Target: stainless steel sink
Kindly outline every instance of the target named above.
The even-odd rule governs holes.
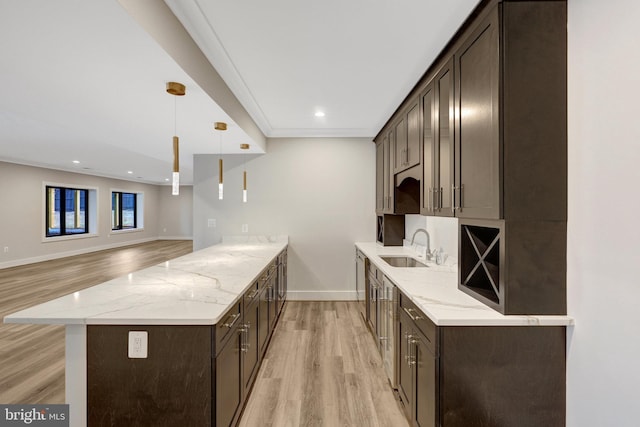
[[[396,267],[428,267],[427,265],[421,262],[414,258],[405,256],[381,256],[381,259],[391,266]]]

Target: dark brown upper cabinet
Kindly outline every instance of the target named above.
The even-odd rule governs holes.
[[[455,88],[455,118],[456,164],[454,208],[456,216],[463,218],[498,219],[525,221],[566,221],[567,154],[566,127],[566,3],[561,1],[518,2],[503,1],[489,7],[463,32],[454,54]]]
[[[489,17],[482,21],[465,40],[462,46],[455,55],[455,91],[456,105],[455,138],[456,145],[455,156],[456,163],[459,167],[456,176],[455,186],[451,192],[455,194],[454,207],[458,216],[476,218],[492,218],[497,219],[501,217],[501,176],[499,118],[500,109],[499,96],[499,32],[498,13],[492,13]]]
[[[398,173],[403,171],[420,163],[420,123],[419,125],[420,111],[419,104],[416,98],[399,116],[397,121],[393,127],[395,131],[394,154],[394,173]]]
[[[420,212],[424,215],[453,216],[472,219],[496,219],[527,221],[566,221],[567,166],[566,35],[566,1],[535,1],[483,0],[441,53],[381,132],[379,138],[391,129],[396,132],[394,172],[404,174],[414,163],[411,147],[415,138],[413,127],[416,122],[414,114],[418,111],[418,141],[422,175],[420,185]]]
[[[435,137],[435,153],[434,157],[435,185],[434,191],[436,202],[436,216],[454,216],[453,201],[453,195],[454,175],[456,171],[454,143],[454,76],[453,61],[448,61],[440,70],[434,79],[436,104],[434,117]]]
[[[422,115],[423,171],[421,202],[421,215],[454,216],[453,197],[454,174],[457,169],[455,161],[454,128],[454,79],[453,60],[449,59],[441,68],[420,94],[421,109]]]
[[[394,180],[393,163],[394,155],[393,151],[394,143],[394,130],[388,130],[381,139],[376,142],[376,214],[394,214]]]
[[[422,162],[423,168],[423,178],[421,182],[421,209],[420,213],[423,215],[434,215],[437,207],[435,188],[435,168],[434,164],[435,156],[435,101],[433,81],[430,81],[426,87],[421,92],[419,97],[420,99],[423,119],[422,126],[422,132],[423,154]]]

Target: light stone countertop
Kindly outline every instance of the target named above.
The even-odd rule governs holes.
[[[457,266],[440,266],[417,256],[415,251],[408,247],[383,246],[373,242],[358,243],[356,245],[370,261],[427,315],[437,326],[566,326],[574,324],[574,320],[568,316],[528,315],[503,315],[470,296],[457,289]],[[379,257],[388,255],[397,256],[409,256],[420,260],[429,266],[425,268],[412,268],[392,267]]]
[[[264,270],[288,244],[287,236],[267,237],[244,237],[224,238],[222,243],[192,253],[44,303],[9,315],[4,318],[4,323],[59,324],[184,325],[212,325],[217,323],[231,305],[235,303]]]

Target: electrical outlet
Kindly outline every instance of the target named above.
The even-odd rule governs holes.
[[[6,246],[4,248],[4,253],[8,253],[9,252],[9,248],[10,247]]]
[[[248,233],[248,224],[243,224],[242,227],[242,232],[244,233]]]
[[[209,218],[207,222],[207,226],[210,228],[215,228],[216,226],[216,219]]]
[[[148,331],[129,331],[128,340],[128,358],[148,358]]]

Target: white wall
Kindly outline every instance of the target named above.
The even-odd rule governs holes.
[[[170,201],[164,196],[171,193],[170,187],[152,185],[42,168],[0,162],[0,258],[0,268],[2,268],[130,244],[159,239],[159,225],[171,232],[171,237],[188,239],[192,238],[191,220],[192,200],[190,187],[183,187],[184,197],[179,201],[174,199]],[[43,243],[44,233],[45,198],[43,188],[44,182],[66,185],[76,185],[80,187],[93,187],[98,189],[98,223],[97,236],[69,240],[47,239]],[[130,232],[111,233],[111,190],[120,190],[144,193],[144,230]],[[179,216],[172,215],[176,211],[182,212]],[[8,247],[8,252],[4,252],[4,247]]]
[[[569,37],[568,72],[569,131],[568,238],[568,310],[577,322],[568,344],[567,423],[568,427],[637,426],[640,422],[640,405],[638,401],[640,382],[640,325],[638,316],[640,305],[640,201],[640,130],[638,126],[640,59],[638,44],[640,40],[640,3],[635,0],[620,0],[609,2],[598,0],[569,0],[568,33]]]
[[[162,186],[158,187],[159,209],[157,213],[157,234],[160,239],[167,239],[172,240],[192,239],[193,233],[193,186],[180,186],[179,195],[175,196],[171,195],[171,186]]]
[[[194,163],[194,250],[219,242],[222,235],[241,234],[241,224],[249,224],[249,234],[288,234],[290,239],[289,256],[289,290],[291,299],[354,299],[355,279],[355,241],[375,241],[375,147],[370,139],[336,138],[293,139],[269,139],[267,154],[251,158],[247,165],[249,194],[247,205],[241,202],[242,156],[225,156],[225,197],[223,201],[217,200],[217,155],[196,155]],[[207,228],[207,219],[216,219],[216,227]]]
[[[446,256],[445,260],[445,264],[457,264],[458,260],[458,218],[453,218],[416,215],[405,215],[405,241],[411,242],[414,232],[421,228],[426,230],[429,235],[429,245],[431,250],[442,250]],[[424,246],[427,244],[427,239],[424,233],[418,233],[415,237],[414,243]]]

